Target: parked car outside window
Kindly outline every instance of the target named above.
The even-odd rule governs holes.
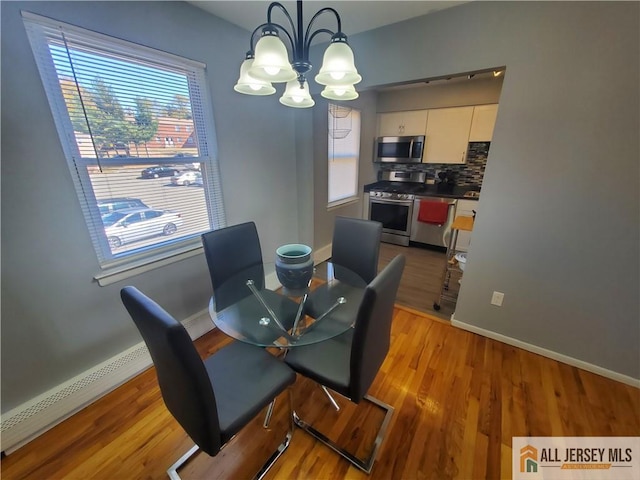
[[[132,208],[150,208],[146,204],[139,199],[128,197],[120,197],[116,198],[111,198],[99,200],[96,202],[102,217],[113,212],[114,211]]]
[[[199,178],[202,184],[202,176],[200,172],[192,171],[185,171],[178,174],[179,175],[174,175],[171,179],[172,185],[179,185],[188,186],[196,183]]]
[[[183,222],[180,214],[170,211],[165,211],[147,208],[136,208],[116,211],[103,217],[104,229],[110,246],[112,250],[118,248],[124,244],[159,235],[170,235],[174,234]]]
[[[125,267],[146,265],[161,259],[178,260],[186,247],[198,245],[201,234],[226,224],[217,162],[210,147],[216,143],[211,104],[204,95],[196,94],[210,88],[204,64],[122,40],[100,36],[90,31],[23,11],[24,25],[39,68],[56,125],[81,209],[101,270],[95,277],[101,285],[116,281]],[[206,188],[172,188],[169,178],[182,171],[200,169]],[[111,222],[106,227],[103,218],[131,208],[147,211],[118,224]],[[178,125],[182,139],[189,135],[188,145],[173,144],[178,137],[168,136]],[[116,204],[112,201],[122,198],[142,199],[140,204]],[[172,211],[181,212],[182,216],[169,222]],[[179,105],[170,118],[166,108]],[[137,232],[138,224],[147,225],[146,231]],[[161,236],[177,230],[170,238]],[[106,228],[112,235],[107,242]],[[157,220],[158,226],[148,227]]]
[[[141,175],[142,178],[151,178],[168,177],[179,174],[179,170],[175,167],[167,166],[154,166],[142,170]]]

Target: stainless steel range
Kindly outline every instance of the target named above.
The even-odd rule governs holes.
[[[410,241],[415,195],[409,192],[413,189],[419,190],[424,184],[426,173],[422,172],[410,172],[384,171],[382,179],[390,182],[369,191],[369,219],[381,222],[383,226],[382,241],[399,245],[408,246]]]

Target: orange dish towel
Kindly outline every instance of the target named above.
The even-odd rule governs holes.
[[[421,199],[418,217],[418,221],[425,223],[442,225],[447,221],[448,215],[449,203],[441,202],[435,202]]]

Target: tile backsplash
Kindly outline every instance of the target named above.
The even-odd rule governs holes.
[[[490,144],[490,142],[470,142],[466,162],[466,164],[380,164],[379,174],[383,171],[390,170],[413,171],[422,171],[426,172],[428,178],[435,178],[437,172],[444,171],[449,171],[455,174],[455,183],[459,186],[471,186],[481,188]]]

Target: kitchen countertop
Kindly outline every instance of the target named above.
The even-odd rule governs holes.
[[[478,200],[480,197],[464,197],[465,193],[469,191],[479,191],[479,187],[467,186],[454,186],[434,184],[421,184],[417,190],[413,182],[406,193],[411,193],[417,196],[436,196],[440,197],[473,200]],[[370,184],[364,185],[364,192],[368,194],[371,190],[380,189],[392,183],[392,182],[386,180],[382,180]],[[398,182],[393,182],[394,186]]]

